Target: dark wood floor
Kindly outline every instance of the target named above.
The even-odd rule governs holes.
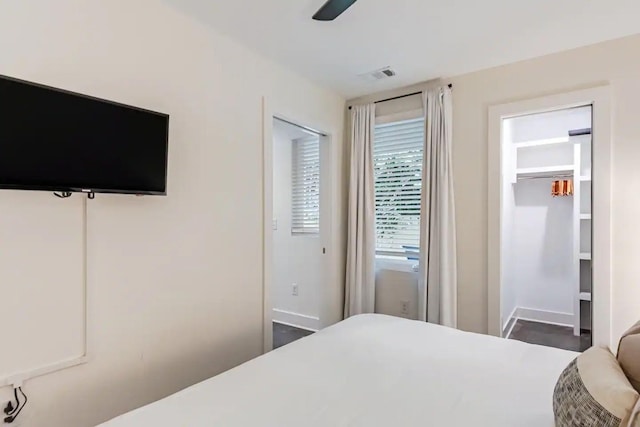
[[[523,320],[518,320],[508,338],[525,342],[573,351],[582,352],[591,347],[591,335],[588,331],[584,331],[580,337],[573,336],[573,328],[569,327],[548,324]]]
[[[273,322],[273,348],[276,349],[283,346],[302,338],[312,334],[313,332]]]
[[[508,339],[518,340],[529,343],[579,352],[582,352],[591,347],[591,336],[589,332],[584,331],[580,337],[573,336],[573,328],[530,321],[522,320],[518,320],[515,325]],[[273,322],[273,348],[276,349],[302,338],[312,334],[313,332]]]

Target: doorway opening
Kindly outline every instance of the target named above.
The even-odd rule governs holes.
[[[506,118],[502,124],[502,207],[501,238],[502,280],[501,289],[503,328],[503,337],[573,351],[583,351],[591,347],[592,287],[591,261],[592,211],[591,207],[592,105]]]
[[[611,324],[611,111],[609,86],[593,88],[494,106],[489,108],[488,233],[488,332],[492,335],[577,351],[582,351],[593,345],[613,348]]]
[[[322,289],[326,279],[327,268],[326,261],[326,193],[328,189],[323,182],[326,169],[323,145],[326,141],[324,134],[274,116],[273,120],[272,171],[272,236],[271,245],[272,259],[270,299],[272,307],[273,349],[280,347],[311,334],[320,329],[320,318],[322,310]]]

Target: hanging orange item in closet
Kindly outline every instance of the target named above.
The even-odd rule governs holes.
[[[552,183],[552,196],[556,197],[567,196],[572,196],[574,191],[573,180],[557,180]]]

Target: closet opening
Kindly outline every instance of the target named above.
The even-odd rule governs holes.
[[[583,351],[592,346],[592,306],[594,299],[592,265],[592,136],[593,111],[592,104],[577,107],[510,117],[502,119],[501,158],[500,272],[501,326],[502,337],[574,351]]]
[[[272,286],[270,292],[272,331],[272,348],[276,349],[311,334],[320,329],[324,303],[324,284],[328,281],[329,261],[327,249],[330,210],[328,177],[328,136],[283,118],[273,117],[272,128],[272,179],[271,194],[272,208],[269,252],[271,253],[270,277]]]

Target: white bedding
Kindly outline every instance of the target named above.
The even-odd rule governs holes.
[[[159,401],[108,422],[102,427],[251,427],[255,426],[300,427],[454,426],[537,427],[553,426],[552,395],[555,382],[562,371],[577,354],[570,352],[458,331],[424,323],[378,315],[365,315],[352,318]]]

